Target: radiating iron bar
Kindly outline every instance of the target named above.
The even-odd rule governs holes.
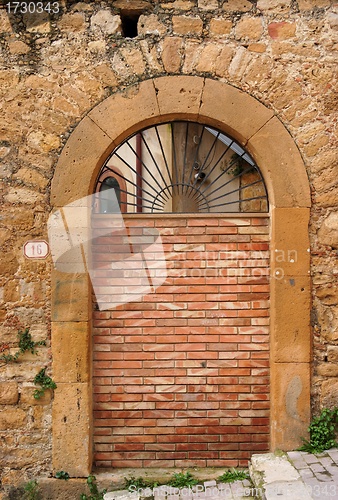
[[[165,154],[160,136],[158,131],[158,127],[156,126],[155,125],[156,134],[161,150],[163,158],[164,158],[166,168],[168,175],[168,176],[170,183],[169,185],[172,185],[173,181],[172,177],[168,164],[167,159]],[[167,187],[167,184],[166,185]]]
[[[203,126],[201,134],[199,138],[198,146],[196,149],[193,161],[192,160],[190,172],[189,176],[187,180],[191,179],[193,175],[194,171],[194,166],[197,161],[198,156],[200,148],[200,144],[201,146],[203,136],[206,129],[204,126]],[[188,190],[188,188],[192,184],[188,184],[188,187],[186,188],[186,193],[184,194],[187,194]]]
[[[180,184],[178,181],[179,179],[177,163],[176,154],[175,140],[174,139],[175,121],[172,125],[172,130],[171,137],[172,147],[173,159],[174,167],[176,175],[176,183],[171,184],[174,186],[175,184],[178,188]],[[178,195],[179,193],[179,188],[178,190]],[[182,196],[183,194],[183,189],[182,191]]]
[[[150,148],[149,148],[148,144],[145,140],[143,135],[141,132],[141,137],[146,148],[154,164],[157,168],[157,172],[158,171],[165,187],[167,184],[162,172],[157,163]],[[162,189],[163,185],[162,187],[159,182],[156,179],[156,182],[159,188]],[[168,194],[164,193],[168,200],[169,200]]]
[[[113,156],[115,156],[121,160],[130,170],[134,172],[137,177],[141,177],[142,178],[134,168],[128,163],[116,152],[115,152]],[[155,191],[156,195],[157,193],[155,189],[148,181],[143,178],[143,182],[145,183],[151,188]],[[143,188],[143,191],[149,195],[149,196],[154,197],[153,193],[150,192]],[[137,184],[134,185],[137,187]]]
[[[216,144],[220,134],[220,132],[217,132],[217,134],[214,138],[213,142],[207,154],[205,159],[198,172],[203,172],[203,168],[207,161],[212,150],[215,146],[215,144]],[[202,181],[197,178],[195,178],[194,183],[191,187],[195,187],[197,183],[203,184],[204,178]]]
[[[225,170],[221,171],[221,173],[213,180],[211,184],[207,185],[204,189],[200,189],[202,194],[206,191],[215,183],[225,174],[231,169],[233,165],[235,165],[237,160],[235,158],[227,167]],[[250,170],[254,167],[250,165],[250,167],[239,174],[237,176],[233,177],[228,181],[215,190],[208,193],[208,196],[219,189],[220,189],[230,183],[235,179],[239,177],[245,173],[250,171]],[[258,168],[257,171],[259,171]]]
[[[182,185],[182,183],[174,183],[173,185],[174,187]],[[184,186],[189,186],[190,188],[190,184],[185,183]],[[168,189],[172,186],[170,186],[166,188],[163,188],[163,190],[166,189]],[[204,200],[207,202],[206,198],[204,196]],[[198,192],[197,189],[194,191]],[[156,198],[155,199],[156,201]]]
[[[213,185],[228,169],[226,171],[222,171],[222,173],[208,185],[204,188],[206,189],[201,189],[203,185],[210,176],[230,148],[230,146],[228,146],[223,152],[215,164],[206,176],[200,183],[200,186],[199,193],[204,196],[203,193]]]
[[[156,183],[159,187],[161,189],[162,187],[158,182],[154,176],[151,171],[143,161],[142,159],[137,153],[128,141],[127,140],[127,144],[134,154],[137,159],[138,157],[138,159],[144,167],[151,177]],[[154,190],[156,194],[157,192],[154,186],[147,182],[141,174],[141,176],[142,181],[148,183],[146,184],[150,185],[153,190]],[[157,163],[156,166],[157,168]],[[140,174],[138,174],[139,175],[140,177]]]
[[[261,183],[261,180],[258,180],[254,182],[246,185],[247,186],[241,187],[239,188],[226,193],[226,194],[221,195],[214,198],[210,199],[209,200],[210,203],[221,198],[228,196],[237,192],[238,192],[242,191],[248,187],[252,186],[258,183]],[[236,202],[246,201],[246,199],[242,199],[244,200],[239,200]],[[267,197],[262,195],[263,199]],[[218,189],[213,191],[213,193],[217,191],[219,188]]]
[[[123,179],[130,184],[137,188],[137,184],[120,174],[121,173],[116,172],[108,167],[107,166],[106,170],[111,172]],[[124,191],[124,190],[122,191],[136,198],[140,198],[134,194],[128,191]],[[154,198],[153,194],[145,190],[142,190],[149,195],[150,195],[151,199],[155,199]],[[144,200],[150,203],[152,201],[145,198],[142,197],[141,200]]]
[[[261,199],[265,199],[265,196],[256,196],[258,197],[254,197],[243,200],[232,201],[220,204],[215,205],[211,205],[210,208],[214,208],[227,205],[236,204],[242,203],[246,201],[251,201]],[[266,212],[260,212],[263,213],[268,213]]]
[[[212,201],[219,198],[220,197],[227,196],[236,192],[244,190],[245,188],[262,182],[261,179],[259,179],[257,180],[244,186],[240,186],[240,187],[221,195],[218,197],[211,200]],[[209,193],[208,192],[208,197],[209,197],[227,185],[232,182],[236,179],[240,177],[244,173],[248,173],[244,171],[243,172],[243,173],[231,179],[231,180],[214,190]],[[249,168],[248,171],[250,170]]]

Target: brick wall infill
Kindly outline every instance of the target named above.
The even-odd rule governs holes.
[[[150,227],[157,229],[161,235],[167,263],[167,279],[154,293],[144,296],[142,300],[122,304],[111,310],[94,310],[94,429],[95,465],[101,467],[245,466],[251,453],[269,450],[269,252],[268,219],[259,217],[227,218],[216,216],[212,218],[167,216],[162,218],[148,217],[126,218],[127,227],[140,235]],[[101,269],[119,244],[117,255],[123,253],[123,241],[107,236],[95,240],[93,259]],[[101,225],[105,216],[98,216],[94,225]]]

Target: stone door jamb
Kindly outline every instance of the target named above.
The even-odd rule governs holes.
[[[310,322],[310,261],[308,227],[310,207],[310,192],[308,179],[302,158],[289,133],[273,112],[251,96],[225,83],[211,79],[194,76],[165,76],[147,80],[112,95],[99,104],[84,117],[72,133],[59,158],[52,183],[51,202],[54,210],[60,208],[75,200],[93,193],[96,178],[104,160],[120,142],[141,128],[172,119],[191,120],[219,128],[239,142],[252,156],[261,170],[268,190],[271,222],[271,289],[270,328],[271,418],[270,441],[271,450],[279,449],[288,450],[296,448],[300,442],[300,436],[305,435],[310,420],[310,371],[311,349]],[[82,274],[67,274],[52,271],[52,337],[53,377],[57,384],[53,407],[53,470],[68,470],[70,476],[85,477],[92,471],[92,403],[91,286],[87,276]]]

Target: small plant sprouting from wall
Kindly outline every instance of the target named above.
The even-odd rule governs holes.
[[[41,496],[39,492],[39,486],[37,481],[35,480],[30,480],[25,484],[23,488],[24,490],[24,494],[23,499],[26,500],[40,500]]]
[[[89,475],[87,479],[87,484],[89,488],[90,492],[90,495],[88,496],[85,494],[81,494],[80,499],[83,500],[102,500],[104,499],[104,495],[107,491],[108,490],[99,491],[98,487],[96,483],[96,477],[93,475]]]
[[[338,422],[338,407],[332,410],[328,409],[323,409],[321,413],[318,417],[314,418],[308,429],[310,435],[310,439],[301,438],[304,443],[298,450],[316,454],[321,453],[325,450],[329,449],[338,445],[336,441],[336,433]]]
[[[67,480],[66,481],[70,479],[70,477],[68,473],[69,472],[66,472],[62,470],[57,472],[56,471],[55,478],[63,480]]]
[[[32,340],[31,334],[29,332],[29,328],[25,328],[25,330],[18,332],[19,340],[19,349],[13,354],[2,354],[0,357],[0,361],[4,362],[0,367],[4,366],[10,362],[14,362],[18,361],[19,357],[23,355],[27,350],[33,354],[37,354],[37,346],[46,346],[46,341],[44,340],[36,342]],[[10,348],[6,343],[6,345],[2,347],[4,351]]]
[[[35,376],[34,380],[34,384],[36,385],[40,385],[42,389],[35,389],[34,393],[33,395],[35,399],[39,399],[44,396],[46,388],[47,389],[54,389],[58,386],[56,384],[52,379],[52,378],[47,375],[46,374],[46,368],[44,368],[39,371],[39,373]]]
[[[28,328],[26,328],[22,331],[18,330],[19,342],[19,349],[13,354],[8,354],[4,353],[0,355],[0,361],[4,362],[0,366],[0,368],[11,362],[17,362],[21,356],[28,352],[32,354],[37,354],[37,347],[46,345],[46,341],[44,340],[37,342],[33,340]],[[33,395],[35,399],[40,399],[45,393],[45,389],[55,389],[57,386],[55,382],[46,373],[46,367],[41,369],[34,379],[34,385],[41,385],[41,389],[35,389]],[[8,344],[2,344],[0,347],[0,353],[10,349]]]

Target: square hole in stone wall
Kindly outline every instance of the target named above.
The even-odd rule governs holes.
[[[122,32],[124,37],[129,38],[133,38],[137,36],[138,34],[138,27],[137,29],[138,22],[140,15],[139,13],[131,14],[132,13],[125,14],[121,11],[120,18],[121,16]]]

